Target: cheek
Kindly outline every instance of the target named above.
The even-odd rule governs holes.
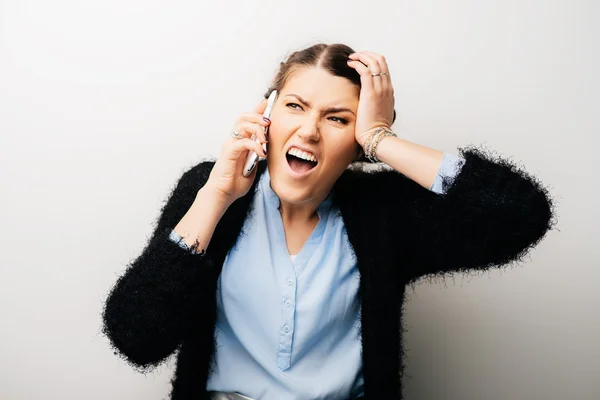
[[[281,125],[281,123],[272,121],[270,125],[267,133],[269,142],[271,146],[275,146],[282,145],[284,141],[283,135],[286,130]]]
[[[272,115],[271,120],[272,121],[269,127],[269,141],[273,143],[276,142],[282,142],[288,138],[284,137],[292,131],[292,126],[289,118],[283,117],[276,115]]]
[[[289,119],[280,119],[271,123],[272,128],[274,133],[274,139],[286,141],[297,129],[297,125],[294,125]]]

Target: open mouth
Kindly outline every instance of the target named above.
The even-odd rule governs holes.
[[[308,172],[314,168],[318,163],[317,158],[312,154],[299,149],[294,147],[292,147],[286,154],[286,158],[291,169],[295,172],[299,174],[304,174]]]

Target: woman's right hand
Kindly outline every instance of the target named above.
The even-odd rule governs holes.
[[[262,114],[266,108],[267,100],[265,99],[257,106],[253,112],[242,113],[238,119],[234,129],[240,134],[237,139],[229,135],[222,147],[221,153],[211,172],[205,188],[212,190],[223,196],[231,203],[243,196],[248,192],[256,176],[256,167],[249,177],[243,177],[243,170],[249,151],[253,151],[263,158],[267,156],[261,145],[267,141],[264,130],[271,122],[263,119]],[[253,134],[262,141],[260,145],[257,141],[251,139]]]

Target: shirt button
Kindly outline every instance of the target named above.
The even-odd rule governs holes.
[[[288,333],[290,329],[286,324],[283,329],[284,329],[284,332]]]
[[[292,286],[293,284],[293,282],[291,278],[287,280],[287,282],[288,286]]]
[[[286,307],[290,307],[291,303],[289,300],[286,300],[284,304],[285,304]]]

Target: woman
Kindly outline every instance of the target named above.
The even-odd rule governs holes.
[[[552,201],[539,182],[507,161],[493,158],[476,149],[462,149],[460,158],[403,140],[389,130],[395,116],[392,84],[385,58],[370,52],[355,53],[348,46],[319,44],[293,54],[282,66],[265,98],[275,89],[279,92],[270,121],[262,118],[265,100],[251,113],[243,113],[216,162],[203,162],[184,173],[161,212],[154,234],[140,256],[135,259],[111,291],[104,310],[104,331],[129,364],[146,371],[179,350],[171,395],[173,400],[214,398],[295,399],[402,398],[402,306],[406,286],[424,276],[500,266],[523,257],[553,225]],[[247,179],[241,173],[248,150],[266,158]],[[347,167],[364,156],[388,166],[369,172]],[[267,152],[250,138],[253,134],[267,144]],[[268,138],[262,129],[269,126]]]

